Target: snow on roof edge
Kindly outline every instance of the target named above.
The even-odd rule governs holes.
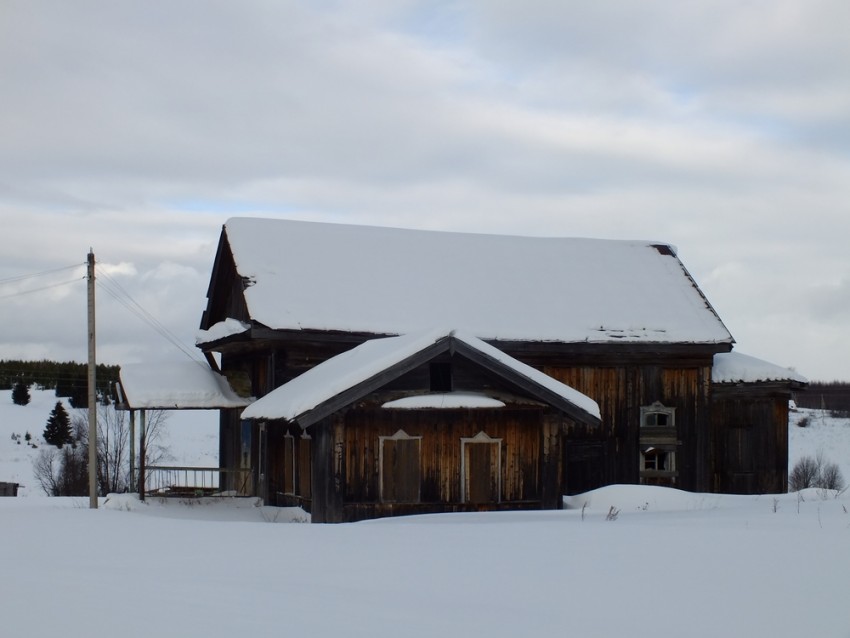
[[[405,335],[373,339],[323,362],[276,389],[247,407],[241,414],[242,419],[277,419],[294,420],[339,394],[418,353],[440,340],[453,337],[494,359],[537,384],[559,395],[580,409],[597,418],[601,417],[598,405],[594,400],[553,378],[519,361],[476,337],[451,330],[432,329],[427,331]]]
[[[749,383],[779,381],[797,382],[807,384],[809,380],[793,370],[742,353],[734,352],[714,354],[714,363],[712,369],[712,383]]]
[[[124,398],[129,409],[203,409],[244,408],[255,399],[241,397],[233,390],[225,377],[209,368],[205,363],[194,361],[179,362],[147,363],[121,365],[119,373],[119,379]]]

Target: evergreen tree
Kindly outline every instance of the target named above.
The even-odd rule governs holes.
[[[57,402],[48,419],[43,435],[45,442],[60,448],[64,445],[73,442],[73,434],[70,419],[68,414],[61,402]]]
[[[29,391],[29,386],[21,380],[19,379],[14,385],[12,389],[12,399],[14,404],[23,406],[28,404],[30,402],[31,398]]]

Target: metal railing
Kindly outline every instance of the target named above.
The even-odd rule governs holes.
[[[146,495],[183,496],[253,496],[252,469],[235,469],[207,467],[161,466],[146,466],[144,472],[144,480],[139,482],[142,499]]]

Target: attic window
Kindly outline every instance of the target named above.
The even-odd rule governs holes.
[[[430,390],[433,392],[451,392],[453,389],[453,385],[451,363],[447,362],[432,362],[429,367],[430,377]]]

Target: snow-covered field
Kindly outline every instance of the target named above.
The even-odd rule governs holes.
[[[570,499],[564,511],[423,516],[328,526],[302,525],[300,511],[260,507],[248,500],[140,503],[129,495],[106,497],[98,510],[87,510],[88,498],[0,498],[0,633],[4,636],[107,635],[220,637],[290,635],[325,636],[643,636],[802,636],[850,637],[850,614],[846,604],[850,578],[850,490],[840,495],[810,489],[800,494],[749,496],[694,494],[653,487],[613,486]],[[39,437],[56,399],[35,392],[31,406],[13,406],[8,392],[0,394],[0,481],[21,481],[28,496],[39,495],[27,465],[37,450],[11,440],[12,432]],[[821,451],[850,478],[850,422],[815,414],[808,428],[791,427],[792,458]],[[175,463],[214,464],[216,446],[214,415],[174,413],[167,426]],[[612,506],[619,511],[615,520],[606,520]]]

